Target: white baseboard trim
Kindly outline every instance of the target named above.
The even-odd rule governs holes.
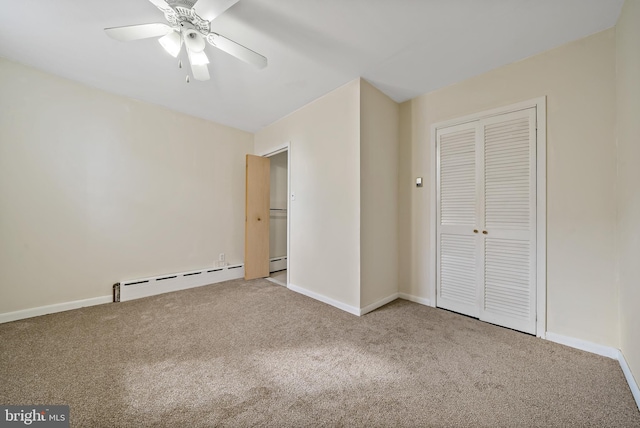
[[[34,317],[77,309],[85,307],[111,303],[113,299],[112,295],[98,297],[50,305],[33,308],[17,311],[0,314],[0,323],[5,323],[18,320]]]
[[[360,309],[346,304],[320,294],[290,283],[287,288],[298,293],[330,305],[347,312],[359,316],[360,314]]]
[[[619,349],[598,344],[580,339],[570,337],[561,335],[547,331],[546,334],[546,340],[547,340],[581,350],[617,360],[619,353]]]
[[[640,389],[627,363],[622,351],[619,351],[618,358],[621,368],[624,374],[631,391],[639,410],[640,410]]]
[[[365,307],[360,309],[359,314],[359,315],[363,315],[373,311],[397,299],[398,297],[398,293],[393,293],[393,294],[386,297],[376,302]]]
[[[430,300],[428,299],[415,296],[405,293],[398,293],[398,297],[402,299],[428,306],[432,306]]]
[[[590,342],[579,339],[561,335],[551,332],[546,332],[546,340],[550,341],[571,347],[602,356],[614,359],[618,361],[637,405],[640,411],[640,389],[629,367],[623,354],[619,349]]]

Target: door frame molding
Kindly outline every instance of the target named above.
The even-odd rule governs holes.
[[[536,337],[546,338],[546,311],[547,307],[546,292],[546,171],[546,95],[537,98],[484,111],[432,124],[430,131],[430,200],[429,243],[430,252],[429,261],[429,289],[431,298],[430,305],[435,308],[437,303],[436,276],[437,250],[437,200],[436,175],[437,167],[436,134],[438,129],[475,121],[486,118],[525,109],[536,107],[536,255]]]
[[[258,153],[255,155],[265,157],[271,157],[286,151],[288,155],[287,158],[287,277],[285,286],[289,287],[290,281],[290,276],[291,254],[290,248],[291,236],[291,167],[292,163],[291,148],[291,142],[289,141],[285,143],[271,148],[264,152]]]

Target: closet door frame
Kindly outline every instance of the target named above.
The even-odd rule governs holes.
[[[437,301],[437,218],[437,181],[438,161],[436,148],[437,134],[438,129],[449,127],[521,110],[536,108],[536,337],[545,338],[546,334],[546,176],[546,96],[534,99],[433,124],[430,131],[430,205],[429,246],[430,250],[429,263],[429,274],[430,306],[436,307]]]
[[[289,287],[291,275],[292,259],[291,250],[291,218],[292,208],[291,203],[293,195],[292,190],[292,173],[291,175],[292,167],[292,152],[291,141],[287,141],[286,143],[273,147],[266,151],[255,154],[264,157],[270,157],[279,154],[283,152],[287,152],[287,228],[287,262],[286,266],[287,272],[285,287]]]

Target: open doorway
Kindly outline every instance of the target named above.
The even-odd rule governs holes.
[[[269,279],[273,282],[284,286],[288,286],[288,265],[289,255],[288,253],[289,231],[289,154],[288,147],[264,156],[270,159],[270,205],[269,228]]]

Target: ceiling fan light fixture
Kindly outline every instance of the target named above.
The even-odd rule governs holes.
[[[188,30],[184,32],[184,36],[185,44],[191,52],[202,52],[206,46],[204,38],[197,31],[193,30]]]
[[[167,34],[159,39],[158,40],[162,46],[168,53],[174,57],[177,57],[180,51],[182,43],[182,39],[179,32],[172,30]]]

